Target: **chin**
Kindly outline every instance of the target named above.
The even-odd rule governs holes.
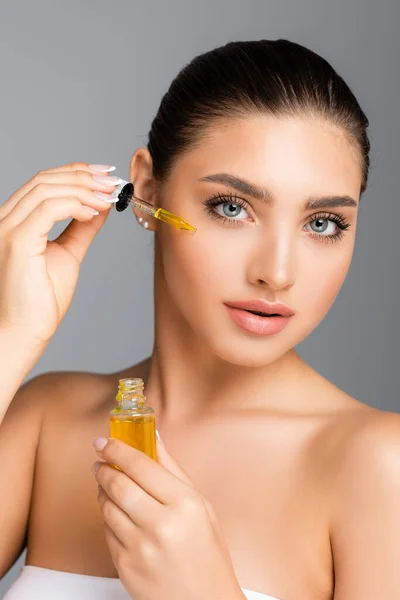
[[[200,332],[198,328],[202,326],[197,322],[197,332],[213,354],[221,360],[234,365],[245,367],[262,368],[275,362],[292,350],[301,342],[315,329],[323,317],[317,319],[299,315],[294,316],[287,326],[278,333],[270,335],[255,335],[221,322],[204,322]]]
[[[264,367],[276,361],[294,347],[291,337],[286,335],[284,331],[274,335],[266,336],[256,336],[240,332],[233,334],[230,332],[215,329],[211,332],[207,331],[203,337],[210,348],[211,352],[223,361],[241,367],[250,367],[257,368]]]

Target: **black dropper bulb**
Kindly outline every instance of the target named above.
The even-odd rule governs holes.
[[[118,195],[118,200],[115,204],[115,207],[118,212],[122,212],[127,208],[134,193],[134,185],[130,182],[123,187]]]

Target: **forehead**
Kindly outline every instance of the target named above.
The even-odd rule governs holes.
[[[216,172],[229,172],[241,175],[261,185],[276,187],[277,192],[281,186],[286,193],[292,191],[300,194],[303,187],[306,194],[310,193],[310,186],[318,193],[352,193],[356,198],[359,193],[362,176],[359,153],[343,132],[328,122],[315,118],[277,118],[267,115],[257,115],[244,118],[218,120],[207,129],[198,144],[184,153],[179,160],[178,172],[193,176],[202,176]]]

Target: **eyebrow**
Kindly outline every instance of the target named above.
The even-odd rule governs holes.
[[[244,194],[259,200],[265,204],[269,205],[273,204],[274,198],[271,192],[265,188],[259,187],[239,177],[229,173],[217,173],[202,177],[197,181],[202,181],[218,183],[231,187]],[[358,203],[350,196],[345,195],[343,196],[313,196],[308,198],[305,205],[305,210],[339,207],[357,207]]]

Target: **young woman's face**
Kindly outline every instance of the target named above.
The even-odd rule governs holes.
[[[168,182],[162,202],[164,207],[181,216],[197,228],[196,233],[188,233],[163,224],[159,225],[157,234],[161,249],[163,274],[168,292],[182,317],[197,336],[221,359],[238,365],[261,366],[272,362],[303,340],[321,321],[331,306],[341,287],[348,271],[353,253],[361,180],[361,168],[356,152],[344,135],[321,121],[286,120],[265,116],[231,121],[214,127],[197,148],[186,152],[178,160]],[[225,304],[256,299],[285,303],[295,312],[282,331],[270,335],[251,333],[234,322]],[[345,205],[320,208],[306,207],[307,203],[321,198],[346,196]],[[234,184],[234,178],[265,190],[266,201],[253,197],[249,190],[237,189]],[[200,181],[217,174],[230,175],[232,182]],[[217,196],[218,205],[206,205],[207,201]]]

